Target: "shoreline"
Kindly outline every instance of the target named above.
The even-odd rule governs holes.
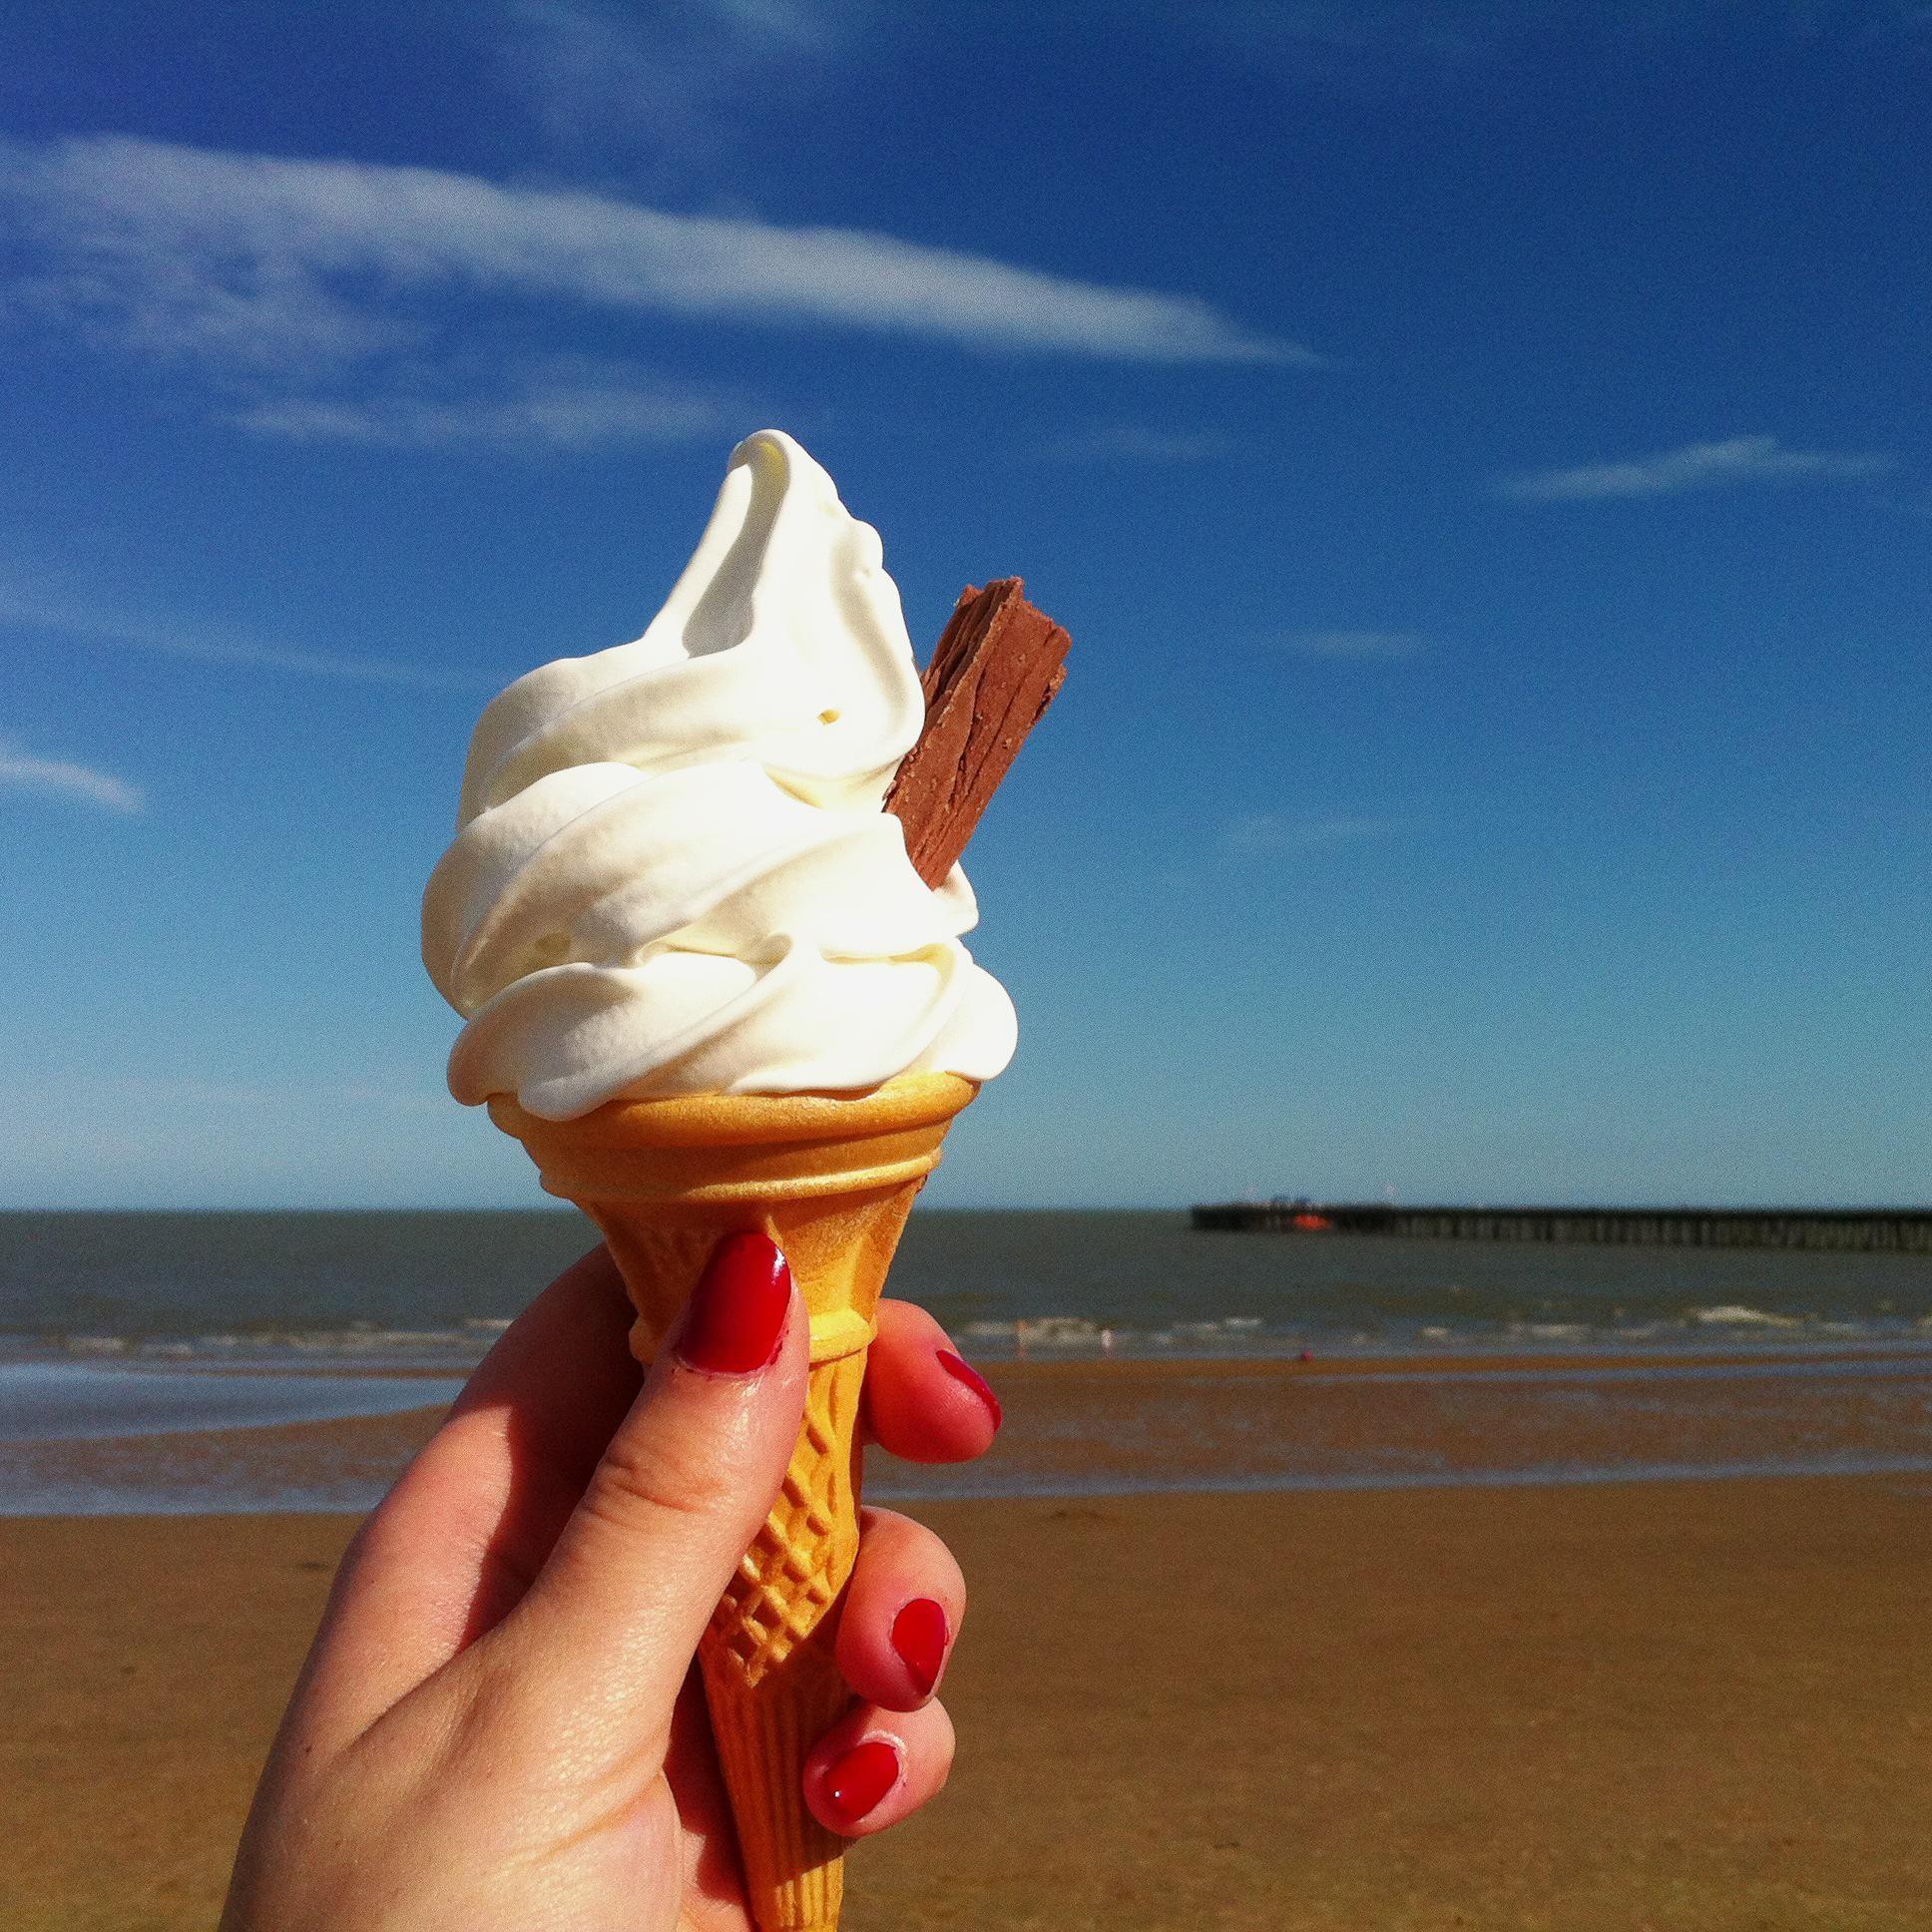
[[[952,1787],[929,1813],[855,1853],[847,1932],[949,1922],[1001,1931],[1447,1932],[1903,1932],[1921,1922],[1932,1862],[1922,1831],[1932,1693],[1918,1627],[1932,1571],[1932,1481],[1874,1477],[1698,1484],[930,1504],[916,1512],[948,1536],[971,1580],[971,1612],[944,1691],[962,1740]],[[20,1663],[0,1757],[0,1789],[12,1826],[10,1932],[183,1932],[212,1923],[251,1783],[354,1516],[0,1521],[0,1640]]]
[[[1720,1352],[1638,1359],[1616,1354],[1277,1359],[1042,1360],[988,1364],[1009,1419],[990,1455],[973,1465],[931,1468],[874,1458],[867,1488],[879,1501],[1488,1488],[1545,1484],[1727,1481],[1932,1472],[1932,1349]],[[94,1370],[61,1366],[38,1419],[0,1439],[0,1515],[18,1517],[318,1513],[369,1508],[438,1421],[454,1378],[341,1372]],[[137,1421],[115,1406],[139,1395],[149,1406]],[[351,1413],[331,1412],[331,1384]]]
[[[1016,1355],[980,1348],[974,1358],[1006,1375],[1144,1372],[1152,1375],[1212,1373],[1240,1377],[1388,1374],[1414,1375],[1651,1372],[1682,1365],[1715,1369],[1932,1362],[1932,1327],[1921,1334],[1830,1344],[1789,1337],[1750,1344],[1648,1341],[1624,1346],[1525,1348],[1518,1343],[1494,1348],[1397,1349],[1285,1347],[1275,1352],[1136,1352],[1030,1341],[1031,1354]],[[0,1357],[0,1369],[81,1370],[149,1375],[446,1380],[468,1376],[482,1355],[447,1361],[343,1352],[191,1352],[179,1347],[94,1351],[37,1343],[35,1351]]]

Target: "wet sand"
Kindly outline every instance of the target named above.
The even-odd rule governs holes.
[[[1009,1420],[991,1454],[969,1468],[919,1469],[885,1461],[873,1472],[877,1497],[920,1504],[974,1497],[1614,1479],[1640,1476],[1932,1473],[1932,1350],[1824,1351],[1795,1349],[1700,1355],[1451,1356],[1283,1360],[1037,1360],[993,1364]],[[0,1427],[0,1507],[39,1515],[367,1508],[440,1417],[440,1407],[269,1425],[128,1433],[112,1419],[121,1390],[151,1397],[155,1384],[138,1370],[99,1376],[99,1433],[80,1407],[53,1439],[24,1440]],[[185,1418],[198,1413],[197,1380],[232,1406],[249,1378],[229,1374],[174,1377]],[[256,1377],[257,1396],[282,1383],[311,1415],[334,1376]],[[382,1383],[382,1401],[441,1395],[448,1384],[393,1375]]]
[[[1923,1628],[1932,1570],[1932,1478],[1873,1477],[1670,1484],[935,1503],[922,1509],[961,1553],[974,1605],[946,1690],[963,1739],[953,1786],[929,1813],[854,1855],[848,1932],[1890,1932],[1923,1925],[1932,1888],[1932,1680]],[[0,1749],[0,1806],[10,1823],[0,1922],[11,1932],[174,1932],[211,1925],[251,1783],[353,1518],[260,1516],[0,1521],[0,1649],[12,1663]]]

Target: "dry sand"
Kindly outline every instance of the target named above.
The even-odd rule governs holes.
[[[1891,1932],[1931,1924],[1932,1688],[1923,1617],[1932,1578],[1932,1482],[1870,1477],[1583,1487],[943,1504],[922,1511],[955,1543],[974,1587],[973,1610],[946,1690],[963,1736],[953,1787],[927,1814],[855,1854],[847,1932],[1131,1932],[1135,1928],[1349,1932]],[[8,1821],[0,1920],[9,1932],[173,1932],[212,1924],[248,1792],[351,1521],[333,1516],[0,1522],[0,1650],[9,1660],[0,1802]]]

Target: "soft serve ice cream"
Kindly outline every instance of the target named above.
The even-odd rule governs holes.
[[[453,843],[430,877],[423,908],[423,959],[435,984],[466,1021],[449,1063],[451,1093],[469,1105],[506,1093],[542,1119],[571,1120],[615,1098],[863,1091],[905,1072],[937,1071],[984,1081],[1003,1069],[1016,1043],[1012,1002],[959,942],[977,919],[971,890],[958,867],[937,892],[918,878],[884,796],[898,763],[920,734],[925,708],[899,601],[875,531],[846,512],[827,473],[788,436],[765,430],[738,445],[700,546],[659,615],[637,642],[540,667],[513,684],[486,708],[472,738]]]

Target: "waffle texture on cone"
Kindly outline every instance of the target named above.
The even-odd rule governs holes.
[[[833,1932],[842,1893],[842,1840],[819,1825],[802,1803],[804,1756],[849,1702],[834,1657],[837,1613],[858,1549],[857,1418],[876,1305],[901,1231],[953,1118],[976,1096],[977,1084],[952,1074],[918,1073],[860,1095],[713,1096],[611,1103],[572,1122],[543,1121],[504,1096],[489,1103],[497,1125],[525,1143],[550,1193],[574,1201],[602,1230],[637,1310],[632,1349],[649,1360],[723,1234],[746,1228],[766,1231],[784,1253],[810,1318],[811,1364],[803,1422],[780,1493],[718,1606],[699,1651],[713,1730],[735,1818],[752,1916],[762,1932]]]

